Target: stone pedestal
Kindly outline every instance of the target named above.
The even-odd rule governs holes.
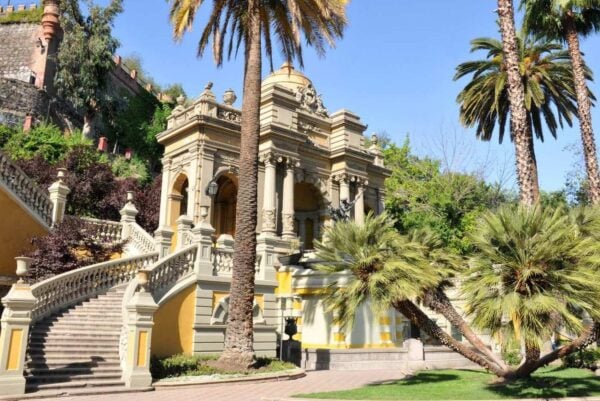
[[[168,255],[171,251],[172,239],[174,232],[168,227],[161,227],[156,230],[154,235],[155,239],[156,249],[159,253],[159,257],[162,258]]]
[[[13,285],[7,296],[1,300],[5,308],[2,315],[1,322],[2,331],[0,337],[0,395],[13,395],[24,394],[26,382],[23,375],[30,323],[31,323],[31,312],[35,303],[35,299],[28,284],[22,283],[18,283]]]
[[[150,293],[140,290],[132,298],[126,307],[128,312],[127,335],[127,348],[125,365],[123,377],[127,387],[134,388],[148,387],[152,384],[152,379],[150,371],[151,343],[153,322],[153,314],[158,309],[158,305],[154,301]]]
[[[192,231],[195,241],[198,245],[198,252],[195,267],[196,276],[202,276],[213,275],[212,251],[213,247],[212,236],[215,231],[213,227],[206,220],[202,220]]]
[[[58,169],[58,175],[57,173],[58,180],[53,183],[48,189],[49,193],[49,196],[53,206],[52,217],[52,226],[54,226],[61,223],[64,217],[66,208],[67,195],[70,193],[70,189],[66,185],[63,180],[66,170],[61,168],[62,169]]]
[[[257,273],[256,278],[261,280],[276,281],[276,272],[274,266],[276,256],[275,249],[278,239],[269,235],[260,234],[257,239],[257,250],[256,254],[259,261],[257,268]]]
[[[412,338],[405,340],[405,345],[409,351],[407,356],[409,361],[424,361],[424,347],[421,341],[417,339]]]
[[[122,227],[122,232],[121,234],[122,240],[127,240],[131,234],[131,229],[130,224],[136,223],[136,216],[138,215],[138,211],[133,202],[133,192],[128,190],[127,195],[127,202],[123,208],[120,211]]]
[[[176,220],[177,228],[177,239],[176,250],[182,250],[185,246],[190,245],[185,243],[186,236],[191,235],[191,231],[193,226],[193,222],[191,218],[186,215],[182,215]]]

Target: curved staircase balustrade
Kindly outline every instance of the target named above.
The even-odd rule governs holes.
[[[130,227],[130,232],[128,238],[129,242],[142,253],[151,253],[155,251],[155,242],[153,237],[147,232],[139,224],[135,223],[127,223]]]
[[[50,227],[52,224],[52,215],[53,205],[46,191],[41,189],[38,184],[25,174],[19,167],[14,164],[8,155],[0,150],[0,181],[34,212]]]
[[[212,257],[212,261],[216,275],[223,275],[227,276],[232,274],[233,264],[233,256],[234,250],[232,246],[231,248],[227,247],[221,248],[222,247],[217,247],[213,249]]]
[[[174,285],[181,279],[194,272],[194,266],[196,261],[198,245],[194,244],[183,249],[157,262],[151,267],[147,269],[142,269],[147,271],[148,277],[147,289],[157,301]]]
[[[80,301],[88,299],[100,293],[116,286],[128,283],[136,276],[137,271],[150,265],[158,260],[158,252],[143,255],[109,261],[81,268],[58,275],[36,284],[31,287],[32,293],[36,299],[32,314],[32,321],[34,322],[43,318],[54,312]]]
[[[105,243],[109,243],[120,242],[122,239],[122,223],[116,221],[96,219],[94,218],[85,217],[81,218],[86,222],[86,227],[92,231],[93,237],[96,240]]]

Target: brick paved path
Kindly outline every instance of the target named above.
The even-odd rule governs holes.
[[[259,401],[281,397],[288,397],[295,394],[312,392],[331,391],[355,388],[371,383],[401,379],[404,375],[403,371],[395,370],[371,370],[369,371],[326,371],[308,372],[306,377],[294,380],[277,382],[254,383],[188,387],[179,389],[159,390],[150,392],[58,398],[62,401],[93,401],[97,400],[124,401],[219,401]]]

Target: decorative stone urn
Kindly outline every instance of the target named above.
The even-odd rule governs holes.
[[[232,89],[228,89],[224,94],[223,96],[223,100],[226,105],[231,106],[234,104],[237,99],[237,97],[235,93]]]

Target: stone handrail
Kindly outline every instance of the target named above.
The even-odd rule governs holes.
[[[197,245],[193,244],[159,261],[152,266],[146,269],[148,276],[148,280],[147,287],[149,292],[153,295],[154,299],[158,301],[166,292],[182,278],[193,272],[197,254]]]
[[[94,239],[106,243],[111,243],[120,242],[122,239],[121,235],[122,231],[122,224],[119,222],[107,220],[103,220],[91,218],[82,218],[86,224],[86,228],[91,231]]]
[[[130,224],[130,231],[128,239],[131,244],[142,253],[149,253],[155,251],[155,245],[154,238],[139,225],[136,223],[127,223]]]
[[[34,212],[50,227],[52,223],[52,213],[53,207],[49,197],[44,189],[43,190],[17,166],[11,160],[8,155],[0,151],[0,181]]]
[[[153,264],[158,258],[158,252],[144,255],[108,261],[70,271],[48,279],[32,286],[32,293],[36,299],[32,314],[32,321],[39,320],[52,313],[83,300],[87,299],[116,286],[128,283],[136,276],[137,271]]]

